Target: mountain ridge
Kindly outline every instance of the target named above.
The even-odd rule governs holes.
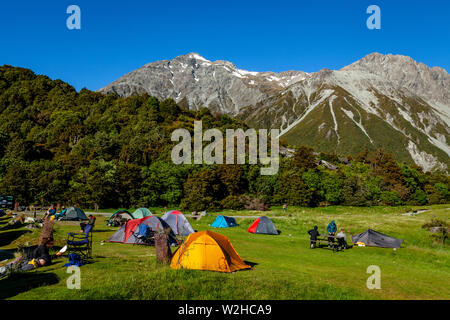
[[[426,170],[447,170],[450,163],[450,148],[448,142],[450,138],[450,76],[445,69],[437,67],[431,68],[406,56],[389,54],[385,55],[374,52],[355,62],[338,70],[323,69],[312,73],[292,70],[278,73],[270,72],[255,72],[239,69],[231,62],[222,60],[210,61],[195,52],[179,56],[171,60],[163,60],[150,63],[125,75],[99,91],[105,93],[114,92],[123,97],[139,93],[147,93],[161,99],[172,98],[177,102],[191,109],[206,107],[216,112],[225,113],[245,121],[256,128],[281,128],[280,136],[291,145],[306,144],[325,152],[334,152],[354,154],[363,148],[373,149],[381,147],[392,153],[397,153],[399,160],[416,163]]]

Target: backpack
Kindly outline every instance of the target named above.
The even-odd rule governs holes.
[[[80,255],[73,253],[71,254],[69,254],[68,259],[69,257],[69,261],[68,263],[64,265],[64,267],[68,267],[74,265],[80,267],[83,265]]]

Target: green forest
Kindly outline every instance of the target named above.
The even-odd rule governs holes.
[[[60,80],[52,80],[46,76],[34,74],[31,70],[4,65],[0,70],[0,194],[13,196],[22,205],[44,205],[60,203],[87,208],[97,205],[101,208],[120,208],[166,206],[177,206],[183,210],[264,209],[271,205],[285,204],[303,206],[342,205],[361,206],[384,205],[418,205],[450,203],[450,178],[443,172],[425,173],[417,165],[396,162],[394,156],[380,150],[370,153],[365,150],[354,156],[316,153],[309,146],[297,146],[292,157],[281,156],[279,174],[261,177],[259,165],[174,165],[170,157],[172,148],[171,133],[179,127],[193,131],[194,119],[203,121],[203,130],[217,128],[223,131],[228,128],[247,128],[246,124],[222,114],[213,114],[206,108],[195,111],[189,110],[170,99],[161,101],[146,94],[124,98],[113,94],[105,95],[84,89],[78,92],[70,85]],[[320,160],[324,160],[337,168],[321,164]]]

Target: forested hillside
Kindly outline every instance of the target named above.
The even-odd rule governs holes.
[[[172,149],[171,134],[178,127],[192,130],[194,120],[202,120],[204,129],[247,128],[244,124],[225,115],[213,114],[206,108],[194,112],[181,108],[171,99],[160,101],[147,95],[131,96],[123,99],[114,94],[105,95],[84,89],[78,92],[69,84],[40,75],[36,75],[30,70],[3,65],[0,70],[0,194],[13,195],[21,205],[58,203],[72,204],[86,208],[97,204],[102,208],[175,205],[187,210],[253,207],[262,203],[316,206],[320,204],[372,205],[381,204],[393,205],[449,203],[450,178],[444,173],[423,173],[419,167],[396,163],[392,156],[380,150],[371,154],[363,151],[355,158],[348,157],[349,163],[336,155],[317,154],[307,147],[298,147],[293,157],[283,157],[279,173],[273,176],[261,176],[258,165],[174,165],[169,157]],[[320,159],[327,161],[327,165],[317,165]]]

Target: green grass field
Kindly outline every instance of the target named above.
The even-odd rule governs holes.
[[[253,269],[229,274],[206,271],[174,270],[167,266],[156,263],[154,247],[108,243],[100,244],[107,239],[118,229],[105,226],[105,217],[98,217],[93,235],[93,263],[81,267],[81,290],[67,289],[66,282],[70,275],[64,265],[68,258],[57,258],[52,265],[31,272],[14,274],[0,281],[0,299],[328,299],[450,299],[450,249],[433,241],[430,232],[421,228],[422,224],[429,221],[433,215],[444,220],[450,217],[449,205],[420,207],[431,210],[415,216],[404,216],[400,214],[419,207],[375,207],[365,208],[343,207],[307,208],[289,207],[286,215],[278,206],[265,213],[249,211],[227,211],[212,213],[198,221],[189,219],[194,230],[212,230],[227,236],[242,259],[253,264]],[[323,233],[331,220],[335,220],[339,228],[343,226],[348,236],[362,232],[370,228],[404,240],[403,248],[397,250],[380,248],[358,247],[335,253],[326,248],[310,250],[307,231],[317,224]],[[30,232],[22,227],[15,229],[7,227],[8,218],[0,218],[0,260],[10,259],[18,244],[36,244],[41,230]],[[253,220],[250,216],[268,215],[282,233],[278,236],[258,235],[245,232]],[[78,223],[68,222],[57,222],[55,229],[55,246],[64,246],[66,233],[79,231]],[[246,216],[250,218],[237,218],[238,228],[216,229],[210,227],[217,214]],[[365,284],[370,275],[366,271],[369,265],[378,265],[381,270],[381,289],[369,290]],[[163,209],[151,208],[154,214],[161,216]]]

